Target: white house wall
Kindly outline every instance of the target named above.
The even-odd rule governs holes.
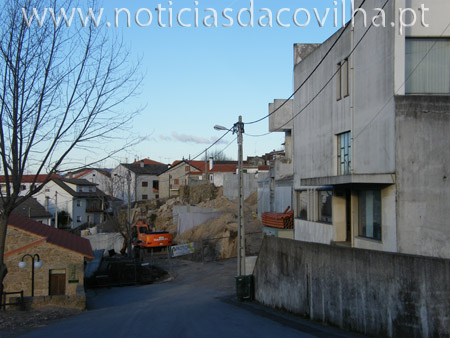
[[[331,244],[332,241],[334,241],[334,229],[333,225],[321,223],[307,221],[298,219],[295,219],[294,223],[295,233],[295,240],[301,241],[318,243],[325,244]]]
[[[134,188],[136,183],[135,180],[135,174],[120,164],[119,166],[112,171],[111,175],[113,182],[113,189],[114,193],[113,196],[120,199],[124,201],[125,204],[128,203],[128,182],[127,180],[128,172],[130,172],[131,184],[130,182],[131,190],[130,188],[131,201],[135,201],[135,190]]]
[[[80,178],[85,179],[92,183],[96,184],[98,189],[99,189],[103,192],[109,195],[112,195],[112,183],[111,178],[95,170],[92,170],[86,174],[80,177]]]

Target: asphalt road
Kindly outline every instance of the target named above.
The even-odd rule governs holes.
[[[227,337],[344,337],[356,337],[345,332],[317,324],[261,306],[255,302],[237,302],[234,289],[235,259],[223,262],[202,264],[175,260],[172,280],[163,283],[143,286],[102,289],[88,292],[88,306],[89,310],[75,317],[27,333],[24,337],[140,337]]]

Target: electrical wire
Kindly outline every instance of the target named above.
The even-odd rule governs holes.
[[[251,137],[261,137],[266,136],[272,133],[273,132],[268,132],[266,133],[257,135],[247,134],[249,133],[244,133],[244,135]]]
[[[287,121],[281,126],[274,130],[266,134],[254,135],[254,137],[260,137],[282,130],[284,126],[291,122],[313,103],[318,96],[322,93],[340,71],[341,70],[337,69],[321,88],[303,108],[291,118]],[[353,54],[356,49],[361,43],[370,30],[373,26],[373,21],[358,41],[350,52],[347,57],[348,58]],[[281,106],[266,116],[260,119],[253,122],[247,124],[257,123],[267,118],[273,114],[283,106]],[[324,59],[329,53],[336,43],[341,37],[344,29],[339,36],[327,52],[327,54],[321,60],[320,65],[324,60]],[[390,0],[386,0],[382,8],[383,11]],[[307,80],[305,80],[297,90],[294,94],[305,84]],[[292,94],[291,97],[284,102],[284,104],[292,98]],[[346,27],[347,27],[351,24],[347,24]],[[365,3],[363,2],[360,7]],[[312,76],[310,76],[306,79],[308,79]],[[382,12],[380,11],[378,15]],[[314,68],[317,69],[318,67]]]
[[[394,94],[389,97],[384,104],[377,112],[374,116],[353,138],[353,140],[356,140],[376,119],[386,107],[395,98],[395,94]],[[435,41],[430,47],[422,58],[404,81],[399,88],[403,88],[406,83],[412,76],[418,68],[423,62],[432,50],[433,50],[437,43],[437,41]],[[318,164],[318,168],[324,165],[328,162],[334,160],[334,158],[328,158]],[[443,37],[444,34],[450,26],[450,22],[444,29],[441,33],[439,37]]]
[[[243,123],[249,125],[258,123],[268,118],[274,114],[278,111],[288,102],[292,99],[295,95],[312,77],[317,70],[322,64],[331,52],[335,46],[339,41],[347,29],[350,25],[349,22],[341,31],[336,39],[330,47],[325,54],[311,72],[294,92],[277,108],[272,112],[261,118],[251,122]],[[367,0],[363,0],[358,9],[361,9],[364,4]],[[390,0],[387,0],[383,7],[384,8]],[[373,21],[369,28],[373,26]],[[357,16],[359,12],[358,10]]]

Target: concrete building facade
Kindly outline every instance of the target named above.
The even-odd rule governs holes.
[[[295,214],[295,239],[326,244],[336,243],[357,248],[450,258],[450,209],[446,201],[450,200],[449,165],[450,122],[450,27],[447,14],[450,10],[450,3],[444,0],[434,1],[399,0],[393,1],[369,0],[355,16],[355,24],[339,31],[304,58],[295,58],[294,76],[295,88],[302,87],[295,95],[293,106],[293,146]],[[414,26],[401,29],[401,20],[405,21],[404,7],[416,10],[418,18]],[[369,26],[382,7],[386,23],[396,23],[385,27]],[[422,4],[426,9],[425,24],[420,19]],[[321,64],[308,81],[302,84],[321,61]],[[379,16],[374,21],[377,26],[381,26],[383,17]],[[355,1],[356,9],[362,1]]]

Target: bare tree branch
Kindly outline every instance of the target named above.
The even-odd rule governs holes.
[[[119,109],[134,96],[140,84],[138,65],[130,66],[128,60],[129,55],[124,51],[122,42],[118,39],[111,40],[103,29],[94,26],[93,21],[85,27],[79,26],[68,27],[63,22],[56,26],[49,17],[41,25],[35,24],[27,25],[22,10],[30,16],[34,8],[41,14],[45,8],[53,8],[57,12],[61,8],[67,9],[76,7],[97,8],[93,0],[4,0],[0,10],[0,117],[0,144],[1,168],[4,178],[3,187],[0,191],[3,206],[0,217],[0,284],[6,274],[4,255],[7,226],[10,213],[20,203],[18,198],[24,173],[31,167],[35,170],[32,185],[26,197],[34,195],[51,179],[51,175],[59,171],[70,153],[76,149],[89,148],[93,141],[100,142],[125,132],[127,126],[137,113],[138,109],[126,114]],[[99,161],[106,159],[127,147],[136,143],[136,139],[130,143],[125,143],[117,149],[108,151]],[[36,184],[39,175],[46,175],[42,185]]]

